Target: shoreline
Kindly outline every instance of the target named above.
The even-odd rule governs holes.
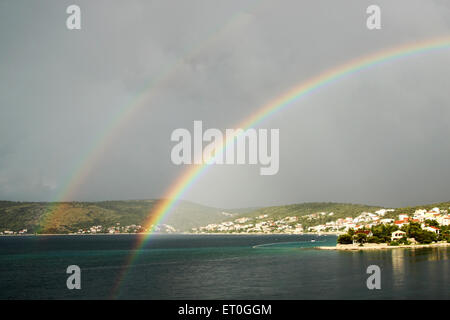
[[[54,234],[6,234],[0,235],[0,237],[17,237],[30,236],[28,237],[37,236],[96,236],[105,235],[110,236],[133,235],[186,235],[228,235],[232,236],[239,235],[318,235],[316,236],[332,235],[337,236],[342,233],[327,232],[319,233],[310,232],[298,233],[254,233],[256,232],[248,233],[243,232],[241,233],[202,233],[180,232],[174,233],[111,233],[96,233],[80,234],[76,233]]]
[[[251,232],[231,233],[224,233],[218,232],[204,233],[200,233],[182,232],[184,233],[179,233],[177,234],[198,235],[315,235],[319,236],[328,235],[333,235],[337,236],[341,234],[343,233],[328,232],[318,233],[312,232],[292,233],[271,233],[255,232]]]
[[[407,248],[418,248],[441,247],[450,247],[450,243],[444,242],[439,242],[441,243],[421,244],[400,245],[398,246],[390,246],[387,244],[367,244],[363,246],[359,246],[358,244],[345,244],[347,245],[338,244],[335,246],[331,246],[325,247],[327,246],[316,247],[316,249],[323,250],[351,251],[370,250],[384,250],[388,249]]]

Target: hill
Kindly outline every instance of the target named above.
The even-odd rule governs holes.
[[[364,212],[372,212],[384,208],[381,207],[357,204],[324,202],[314,202],[310,203],[306,203],[278,206],[266,207],[257,209],[250,212],[239,215],[239,218],[242,217],[254,218],[260,216],[268,216],[260,220],[280,220],[286,217],[295,217],[299,218],[299,222],[305,227],[338,219],[348,217],[355,217]],[[311,219],[311,215],[313,215],[317,214],[317,218]],[[327,213],[326,215],[321,215],[320,212]],[[333,215],[329,215],[332,211]]]
[[[137,225],[143,225],[157,200],[129,200],[125,201],[73,202],[56,203],[38,202],[22,202],[0,201],[0,232],[6,230],[18,231],[24,228],[28,229],[28,233],[69,233],[99,225],[110,227],[118,224],[122,226]],[[347,217],[355,217],[364,212],[373,212],[384,207],[358,204],[323,202],[306,203],[256,208],[249,208],[225,210],[206,206],[186,201],[180,201],[170,214],[160,222],[171,226],[180,232],[189,231],[194,228],[242,218],[251,218],[260,217],[259,221],[270,220],[280,220],[286,217],[297,217],[304,228]],[[410,214],[419,209],[431,209],[435,207],[446,209],[450,207],[450,202],[439,203],[400,208],[396,208],[394,213],[387,213],[385,217],[394,218],[401,213]]]
[[[377,206],[373,206],[357,204],[339,203],[307,203],[268,207],[256,209],[244,214],[239,215],[222,223],[205,225],[191,231],[198,233],[261,233],[297,233],[305,231],[339,231],[350,224],[356,225],[381,219],[380,217],[392,219],[398,219],[400,214],[414,215],[415,211],[419,209],[427,211],[436,207],[440,209],[438,212],[447,212],[450,207],[450,203],[444,202],[432,204],[401,208],[384,208]]]
[[[157,200],[129,200],[124,201],[80,202],[49,203],[43,202],[22,202],[0,201],[0,231],[9,230],[16,231],[26,228],[29,232],[46,233],[69,233],[96,225],[101,225],[105,227],[114,226],[118,223],[123,226],[132,225],[143,225]],[[205,223],[217,223],[230,218],[230,214],[226,215],[219,209],[205,206],[186,201],[181,201],[178,205],[161,223],[169,225],[180,231],[185,231]]]

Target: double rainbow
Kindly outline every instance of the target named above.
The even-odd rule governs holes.
[[[148,101],[158,94],[161,88],[177,75],[178,71],[184,66],[186,62],[192,59],[219,40],[222,36],[246,23],[247,12],[251,12],[256,8],[262,7],[268,2],[264,0],[254,0],[232,12],[230,16],[223,23],[219,23],[207,31],[208,36],[191,46],[184,49],[184,53],[173,63],[156,75],[142,86],[137,94],[124,106],[117,111],[109,120],[104,128],[92,139],[85,152],[78,154],[79,158],[74,161],[71,168],[67,172],[68,174],[61,180],[64,182],[48,207],[44,218],[42,222],[41,231],[45,231],[50,227],[60,227],[57,225],[53,226],[52,222],[57,221],[59,215],[63,215],[66,210],[71,207],[71,201],[76,198],[76,194],[82,187],[96,164],[98,164],[104,155],[104,152],[114,141],[115,134],[124,126],[131,121],[134,116],[144,107],[148,107]]]
[[[347,76],[380,64],[406,57],[434,51],[442,49],[446,49],[450,48],[450,37],[447,36],[424,41],[406,44],[384,50],[359,58],[355,59],[326,71],[293,87],[285,93],[261,107],[257,112],[253,114],[241,123],[237,128],[248,129],[257,125],[272,115],[290,105],[299,99],[323,87]],[[206,171],[210,165],[206,158],[203,165],[192,165],[173,183],[166,193],[164,197],[149,213],[148,218],[144,224],[144,228],[149,229],[149,233],[139,239],[136,245],[136,250],[133,250],[124,269],[119,279],[118,286],[122,283],[127,273],[127,271],[138,255],[140,250],[145,244],[153,232],[154,228],[171,210],[189,189]],[[228,146],[238,135],[229,137],[216,153],[224,152]]]

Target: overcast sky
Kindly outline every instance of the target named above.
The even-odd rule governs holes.
[[[186,167],[172,164],[170,135],[176,127],[192,130],[193,120],[202,120],[204,128],[233,128],[267,102],[299,83],[323,71],[369,53],[402,44],[450,34],[450,2],[446,0],[348,1],[250,0],[130,1],[36,1],[2,0],[0,8],[0,200],[53,201],[69,186],[69,200],[149,199],[161,197]],[[224,208],[273,205],[317,201],[353,202],[389,206],[401,206],[450,200],[450,81],[450,48],[394,61],[345,78],[302,99],[260,124],[260,128],[278,128],[280,132],[280,169],[276,176],[259,176],[259,165],[212,166],[185,195],[184,199]],[[382,30],[370,31],[366,28],[366,7],[374,3],[381,6]],[[66,7],[75,3],[81,7],[82,30],[69,31],[66,27]],[[75,188],[70,182],[77,168],[90,169]]]

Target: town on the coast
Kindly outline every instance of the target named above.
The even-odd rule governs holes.
[[[415,244],[427,244],[450,241],[450,221],[449,208],[435,207],[426,209],[417,208],[408,212],[403,209],[389,209],[383,208],[370,212],[364,211],[360,213],[355,212],[352,217],[342,213],[338,215],[333,212],[317,212],[300,215],[289,215],[279,218],[266,214],[258,214],[251,216],[244,216],[236,217],[234,213],[221,212],[223,216],[227,217],[225,221],[192,228],[186,233],[203,234],[219,233],[224,234],[302,234],[306,233],[321,234],[333,234],[340,235],[337,239],[338,246],[351,245],[367,246],[369,244],[382,244],[390,246],[401,246]],[[68,233],[81,235],[94,234],[133,234],[154,232],[159,233],[178,233],[183,232],[168,224],[157,224],[146,228],[139,224],[123,225],[118,222],[109,225],[95,225],[83,227]],[[0,235],[21,235],[34,234],[26,228],[14,230],[0,230]]]
[[[134,224],[122,226],[120,223],[116,223],[112,226],[95,225],[85,228],[80,228],[77,232],[67,233],[70,234],[76,234],[80,235],[89,234],[116,234],[145,233],[149,232],[174,233],[178,231],[172,226],[167,224],[162,224],[146,229],[143,226]],[[25,228],[18,231],[8,230],[0,231],[0,235],[24,235],[29,234],[28,229]]]
[[[339,234],[338,243],[343,244],[386,243],[393,246],[405,244],[418,243],[425,244],[440,241],[450,241],[450,216],[447,209],[441,209],[436,207],[429,210],[423,209],[417,209],[413,214],[396,213],[396,209],[381,209],[374,212],[363,212],[354,218],[350,217],[342,218],[304,228],[298,216],[288,216],[277,220],[269,219],[267,215],[260,215],[254,218],[246,217],[236,219],[232,221],[227,221],[217,224],[211,224],[201,227],[192,229],[192,233],[254,233],[271,234],[275,233],[288,234],[301,234],[306,232],[317,233],[332,233]],[[325,217],[332,217],[334,212],[319,212],[300,217],[310,222]]]

